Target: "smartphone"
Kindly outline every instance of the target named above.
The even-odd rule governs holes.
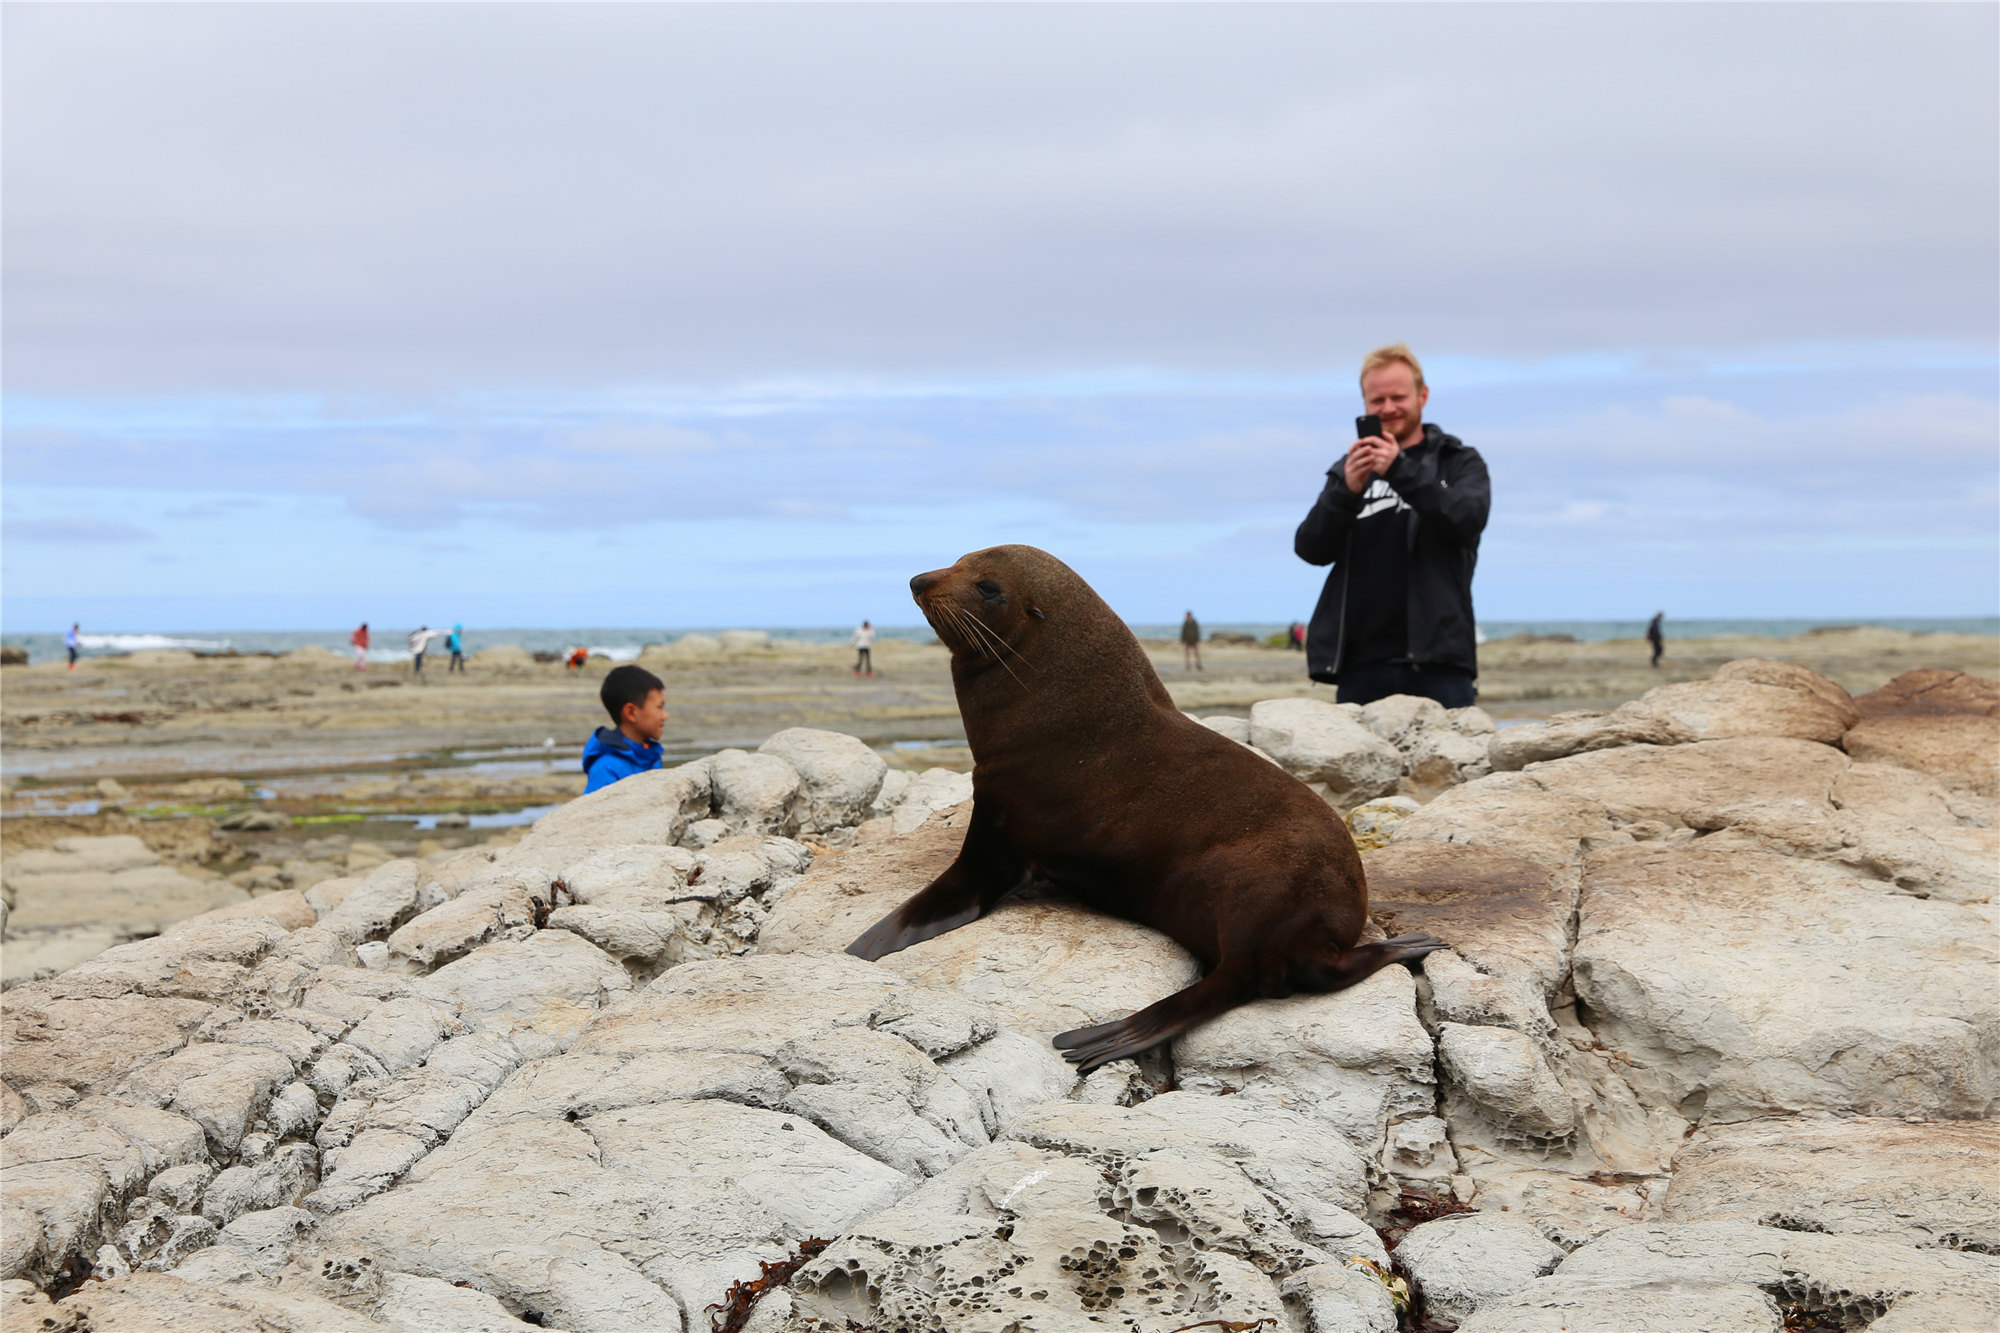
[[[1383,428],[1382,421],[1379,415],[1371,414],[1357,417],[1355,423],[1357,440],[1373,437],[1379,437],[1383,435]]]

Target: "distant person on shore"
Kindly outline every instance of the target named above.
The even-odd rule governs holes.
[[[1293,650],[1304,652],[1306,644],[1306,627],[1304,623],[1295,621],[1290,624],[1288,635],[1289,647]]]
[[[851,636],[851,645],[858,651],[854,671],[855,676],[866,675],[873,678],[874,673],[872,667],[872,645],[875,640],[876,634],[868,620],[864,620]]]
[[[587,776],[586,795],[627,777],[662,767],[663,751],[659,741],[667,719],[663,681],[642,667],[630,664],[613,667],[602,683],[599,697],[615,725],[598,729],[585,744],[581,764]]]
[[[463,674],[465,670],[465,660],[463,648],[463,630],[462,623],[455,623],[447,638],[447,647],[449,651],[448,674],[455,672]]]
[[[565,662],[565,671],[580,671],[588,661],[589,653],[587,647],[579,646],[571,650]]]
[[[1476,643],[1471,588],[1479,541],[1490,510],[1490,478],[1480,454],[1421,418],[1429,396],[1419,362],[1407,346],[1397,343],[1371,352],[1362,364],[1360,381],[1365,417],[1356,420],[1358,440],[1328,474],[1328,481],[1295,535],[1295,553],[1311,565],[1332,565],[1308,631],[1306,651],[1311,679],[1338,685],[1338,701],[1365,704],[1397,693],[1429,698],[1453,709],[1475,703]]]
[[[1664,648],[1663,620],[1664,612],[1659,610],[1650,621],[1644,635],[1651,646],[1651,666],[1656,669],[1659,667]]]
[[[421,675],[424,659],[429,641],[438,635],[426,626],[421,626],[418,630],[410,634],[407,641],[413,656],[413,675]]]
[[[77,662],[80,650],[80,623],[73,623],[65,638],[68,662],[68,670],[73,671]]]
[[[1201,632],[1199,624],[1190,609],[1185,614],[1183,623],[1180,630],[1180,639],[1183,646],[1184,660],[1184,670],[1203,670],[1200,655]]]
[[[362,622],[358,628],[350,635],[350,642],[355,650],[355,670],[364,670],[370,645],[370,634],[367,622]]]

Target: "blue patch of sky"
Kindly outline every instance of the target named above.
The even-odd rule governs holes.
[[[1290,557],[1290,535],[1360,410],[1350,376],[1216,376],[1127,369],[1094,374],[948,379],[765,380],[731,387],[508,390],[400,400],[305,395],[74,399],[12,394],[5,401],[4,612],[10,627],[51,628],[90,604],[125,628],[159,628],[144,599],[181,598],[173,627],[239,626],[303,627],[335,605],[420,608],[447,596],[478,601],[487,623],[828,624],[888,613],[909,574],[995,541],[1030,541],[1071,559],[1134,621],[1170,620],[1189,602],[1212,620],[1280,620],[1308,614],[1321,575]],[[1805,344],[1730,355],[1627,353],[1517,363],[1439,355],[1431,360],[1432,417],[1483,449],[1496,475],[1496,506],[1477,582],[1482,614],[1512,619],[1634,615],[1634,602],[1702,615],[1978,614],[2000,606],[2000,431],[1992,350],[1959,343]]]

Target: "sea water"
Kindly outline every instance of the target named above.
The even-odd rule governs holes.
[[[90,632],[79,635],[83,656],[101,656],[160,649],[205,653],[281,653],[316,645],[347,656],[349,630],[265,631],[195,630],[176,633]],[[515,645],[525,650],[566,653],[579,646],[614,661],[633,661],[647,644],[666,644],[691,633],[717,634],[720,628],[468,628],[463,636],[468,655],[498,645]],[[1726,635],[1786,638],[1836,626],[1866,625],[1913,632],[2000,635],[2000,615],[1950,618],[1667,619],[1664,628],[1670,640]],[[1482,642],[1523,634],[1566,635],[1584,642],[1641,638],[1645,620],[1484,621],[1478,626]],[[766,627],[773,640],[821,644],[845,644],[854,630],[850,627]],[[65,653],[61,634],[6,634],[0,642],[27,649],[32,663],[63,659]],[[407,628],[371,628],[371,662],[408,661]],[[1286,631],[1287,624],[1259,622],[1203,622],[1204,633],[1245,633],[1261,639]],[[928,625],[876,627],[877,638],[929,643],[937,640]],[[1130,626],[1141,639],[1177,641],[1179,624],[1136,624]],[[444,656],[443,635],[432,639],[427,652],[435,659]]]

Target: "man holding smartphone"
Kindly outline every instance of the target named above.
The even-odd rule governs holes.
[[[1475,703],[1476,655],[1471,583],[1490,503],[1489,473],[1477,452],[1421,418],[1428,396],[1420,364],[1407,346],[1398,343],[1368,354],[1359,376],[1366,415],[1356,420],[1356,443],[1328,474],[1328,482],[1295,535],[1295,552],[1311,565],[1332,565],[1307,634],[1308,671],[1313,679],[1338,685],[1337,701],[1364,704],[1398,693],[1429,697],[1451,709]]]

